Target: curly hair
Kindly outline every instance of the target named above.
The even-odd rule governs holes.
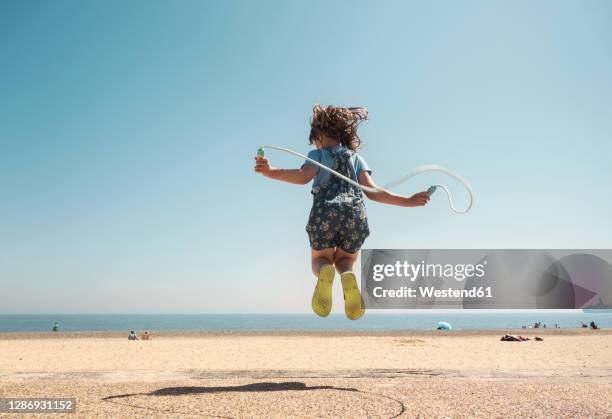
[[[347,108],[332,106],[323,107],[317,103],[313,109],[313,115],[310,121],[311,129],[308,143],[313,144],[320,135],[324,135],[330,138],[338,141],[344,146],[352,150],[357,150],[360,146],[362,142],[358,134],[357,129],[361,122],[368,119],[368,112],[366,108],[358,107],[351,107]]]

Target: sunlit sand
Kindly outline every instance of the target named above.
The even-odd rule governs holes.
[[[0,393],[4,397],[71,396],[77,398],[77,416],[88,417],[106,416],[181,417],[185,415],[237,417],[244,416],[296,416],[393,417],[401,414],[409,416],[502,416],[609,417],[612,412],[612,333],[604,330],[523,330],[515,332],[531,337],[541,336],[545,341],[503,342],[498,339],[505,332],[324,333],[296,334],[222,333],[154,333],[151,341],[129,341],[120,333],[42,334],[0,334]],[[488,403],[475,403],[484,397]]]

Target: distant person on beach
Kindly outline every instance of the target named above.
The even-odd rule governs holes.
[[[595,322],[593,321],[591,321],[590,324],[590,328],[594,330],[599,329],[599,328]]]
[[[144,332],[141,336],[141,340],[150,340],[150,334],[149,336],[148,331],[144,331]]]
[[[531,339],[522,336],[520,335],[505,335],[499,340],[504,341],[516,341],[520,342],[524,341],[528,341]]]
[[[130,332],[128,336],[128,340],[138,340],[138,337],[133,330],[131,331]]]
[[[53,332],[57,332],[59,331],[59,327],[58,322],[55,322],[53,328],[52,326],[52,330]]]
[[[344,295],[346,316],[353,321],[364,315],[365,309],[354,271],[356,260],[363,244],[370,233],[362,190],[347,182],[321,169],[308,160],[298,169],[282,169],[271,166],[269,160],[263,156],[256,156],[255,171],[269,178],[295,184],[305,185],[314,179],[312,188],[313,202],[306,228],[311,250],[311,268],[318,280],[311,302],[312,309],[318,316],[325,317],[329,315],[332,307],[332,285],[336,272],[340,274]],[[368,113],[365,108],[353,107],[322,106],[318,104],[313,108],[310,126],[309,143],[316,148],[308,152],[308,158],[330,168],[364,186],[376,187],[365,159],[356,152],[362,144],[357,130],[361,122],[367,119]],[[368,198],[379,203],[407,207],[418,207],[426,205],[430,199],[430,192],[423,191],[409,197],[399,195],[386,191],[364,193]]]

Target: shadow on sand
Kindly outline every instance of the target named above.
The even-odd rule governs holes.
[[[211,393],[234,392],[267,392],[290,391],[328,390],[333,390],[359,392],[354,388],[346,388],[330,386],[308,386],[302,382],[283,382],[279,383],[271,382],[261,382],[251,384],[232,386],[222,386],[206,387],[202,386],[180,387],[169,387],[156,390],[147,394],[154,396],[181,395],[188,394]]]
[[[329,390],[359,392],[359,389],[328,386],[308,386],[302,382],[283,382],[279,383],[271,382],[262,382],[250,384],[231,386],[191,386],[169,387],[162,388],[146,393],[129,393],[109,396],[102,399],[107,400],[137,396],[177,396],[189,394],[201,394],[231,392],[271,392],[294,391]]]
[[[151,407],[140,406],[123,402],[121,403],[116,400],[135,396],[177,396],[193,394],[206,394],[230,392],[276,392],[297,391],[330,390],[367,394],[385,398],[398,404],[399,408],[399,412],[391,417],[396,417],[402,415],[405,410],[405,406],[401,401],[379,393],[375,393],[359,390],[355,388],[329,386],[325,385],[321,386],[309,386],[302,382],[261,382],[242,385],[224,386],[182,386],[161,388],[147,393],[130,393],[107,396],[101,400],[120,404],[136,408],[173,413],[184,413],[167,410],[158,410]]]

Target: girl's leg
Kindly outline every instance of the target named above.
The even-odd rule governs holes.
[[[337,248],[334,255],[334,264],[336,268],[337,272],[341,274],[345,272],[353,272],[358,254],[358,252],[353,253],[349,253],[345,251],[340,248]]]
[[[345,313],[349,319],[356,320],[363,316],[365,310],[365,306],[358,287],[356,277],[354,273],[354,269],[358,252],[349,253],[339,248],[335,251],[334,260],[334,264],[337,270],[341,275],[341,279],[345,303]]]
[[[315,276],[318,277],[322,266],[326,264],[334,265],[334,256],[335,248],[327,248],[320,250],[311,250],[311,260],[312,270]]]
[[[311,303],[314,312],[321,317],[327,317],[331,311],[332,305],[332,286],[335,274],[333,265],[334,251],[334,247],[321,250],[312,250],[312,268],[313,272],[318,279]]]

